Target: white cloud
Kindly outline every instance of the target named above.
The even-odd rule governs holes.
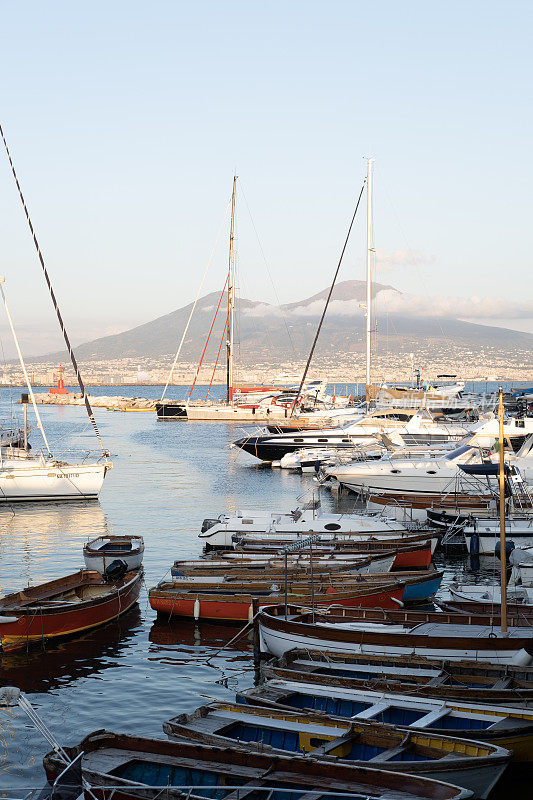
[[[277,317],[282,316],[282,310],[278,307],[264,303],[259,303],[258,305],[242,309],[241,313],[249,317],[259,318],[264,317]]]
[[[523,319],[531,318],[533,314],[533,302],[521,302],[509,301],[498,298],[472,296],[468,298],[454,297],[429,297],[400,293],[393,290],[383,290],[376,295],[375,307],[378,312],[390,313],[422,317],[463,318],[488,320],[492,318]]]
[[[388,252],[383,248],[376,248],[375,253],[376,265],[379,270],[386,271],[405,266],[426,266],[436,262],[436,256],[431,254],[426,254],[420,251],[408,249],[406,250],[396,250]]]
[[[436,296],[427,296],[401,293],[395,290],[382,290],[376,295],[373,307],[376,312],[418,317],[450,318],[482,321],[490,325],[490,319],[533,319],[533,302],[517,302],[482,296],[472,296],[468,298]],[[357,300],[331,300],[327,313],[328,317],[361,315],[365,312]],[[308,304],[295,307],[285,312],[285,317],[316,318],[321,315],[324,307],[324,300],[320,299]],[[283,314],[280,309],[271,305],[262,303],[252,308],[243,309],[243,314],[252,318],[279,317]]]

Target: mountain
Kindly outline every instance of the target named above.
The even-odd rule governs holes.
[[[274,365],[293,360],[300,361],[307,357],[329,289],[325,289],[311,297],[278,307],[266,303],[241,299],[237,300],[236,335],[238,361],[244,365],[267,363]],[[510,330],[437,317],[392,314],[378,316],[378,329],[380,349],[391,353],[431,347],[442,353],[472,352],[481,349],[513,358],[533,348],[533,335]],[[106,361],[124,358],[167,360],[174,356],[191,310],[192,303],[173,312],[119,334],[100,338],[76,347],[76,356],[82,361]],[[335,287],[316,350],[316,358],[331,358],[338,354],[360,353],[364,350],[365,332],[365,317],[360,305],[366,298],[366,286],[363,281],[342,281]],[[196,362],[200,358],[214,313],[220,298],[220,293],[212,293],[200,298],[181,351],[180,362]],[[226,299],[224,295],[204,361],[211,364],[216,357],[226,316]],[[391,286],[373,284],[373,294],[396,292]],[[65,353],[54,353],[34,361],[59,361],[65,359]]]

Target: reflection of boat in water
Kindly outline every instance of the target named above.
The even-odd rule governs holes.
[[[113,531],[108,529],[107,518],[98,502],[90,503],[80,501],[66,504],[40,503],[17,505],[16,514],[4,513],[0,521],[0,544],[3,567],[0,571],[0,594],[17,590],[23,582],[37,584],[59,574],[58,555],[61,554],[61,571],[73,572],[83,564],[82,549],[86,541]],[[17,565],[16,569],[5,571],[5,564]]]
[[[115,668],[125,649],[130,646],[141,623],[141,612],[137,604],[120,617],[102,626],[70,639],[48,643],[45,658],[41,650],[34,650],[27,653],[18,651],[3,655],[0,664],[0,684],[19,687],[29,694],[52,691],[81,679],[98,674],[109,668]]]
[[[160,647],[181,649],[184,647],[197,646],[219,650],[237,635],[235,625],[220,623],[215,623],[203,621],[192,626],[190,620],[177,619],[172,621],[158,620],[154,621],[149,633],[149,642]],[[253,651],[253,634],[245,634],[236,641],[226,650],[228,654],[233,651],[248,652]]]

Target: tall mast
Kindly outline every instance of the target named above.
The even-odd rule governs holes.
[[[372,219],[373,205],[373,167],[374,159],[370,157],[367,161],[367,237],[366,260],[366,398],[368,403],[371,377],[371,331],[372,325],[371,304],[372,300],[371,285],[371,262],[373,247]]]
[[[234,327],[235,297],[235,269],[234,246],[234,222],[235,210],[236,184],[237,176],[234,176],[231,206],[230,238],[229,249],[228,282],[228,287],[227,291],[228,299],[227,332],[226,351],[227,349],[227,402],[230,403],[233,399],[233,349]]]
[[[30,381],[22,354],[12,318],[9,309],[3,286],[5,279],[2,275],[0,278],[0,291],[11,331],[19,360],[24,376],[33,407],[36,417],[38,426],[44,441],[47,452],[49,458],[52,458],[52,454],[42,423],[41,418]],[[26,438],[27,428],[25,423],[25,442]],[[25,405],[25,421],[26,419],[26,407]]]
[[[501,633],[507,633],[507,595],[506,546],[505,523],[505,467],[504,444],[504,415],[503,390],[500,386],[499,391],[498,413],[499,427],[499,501],[500,535],[501,595]]]

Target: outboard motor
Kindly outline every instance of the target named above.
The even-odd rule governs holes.
[[[105,582],[110,583],[120,580],[128,571],[127,563],[121,559],[115,559],[107,566],[103,573],[103,578]]]
[[[204,518],[201,528],[201,533],[205,533],[206,532],[220,521],[217,519],[212,519],[206,518],[205,520]]]
[[[515,548],[515,544],[513,540],[508,540],[505,544],[505,553],[506,563],[509,563],[509,559],[512,552]],[[498,540],[495,545],[495,555],[497,558],[501,558],[501,542]]]

